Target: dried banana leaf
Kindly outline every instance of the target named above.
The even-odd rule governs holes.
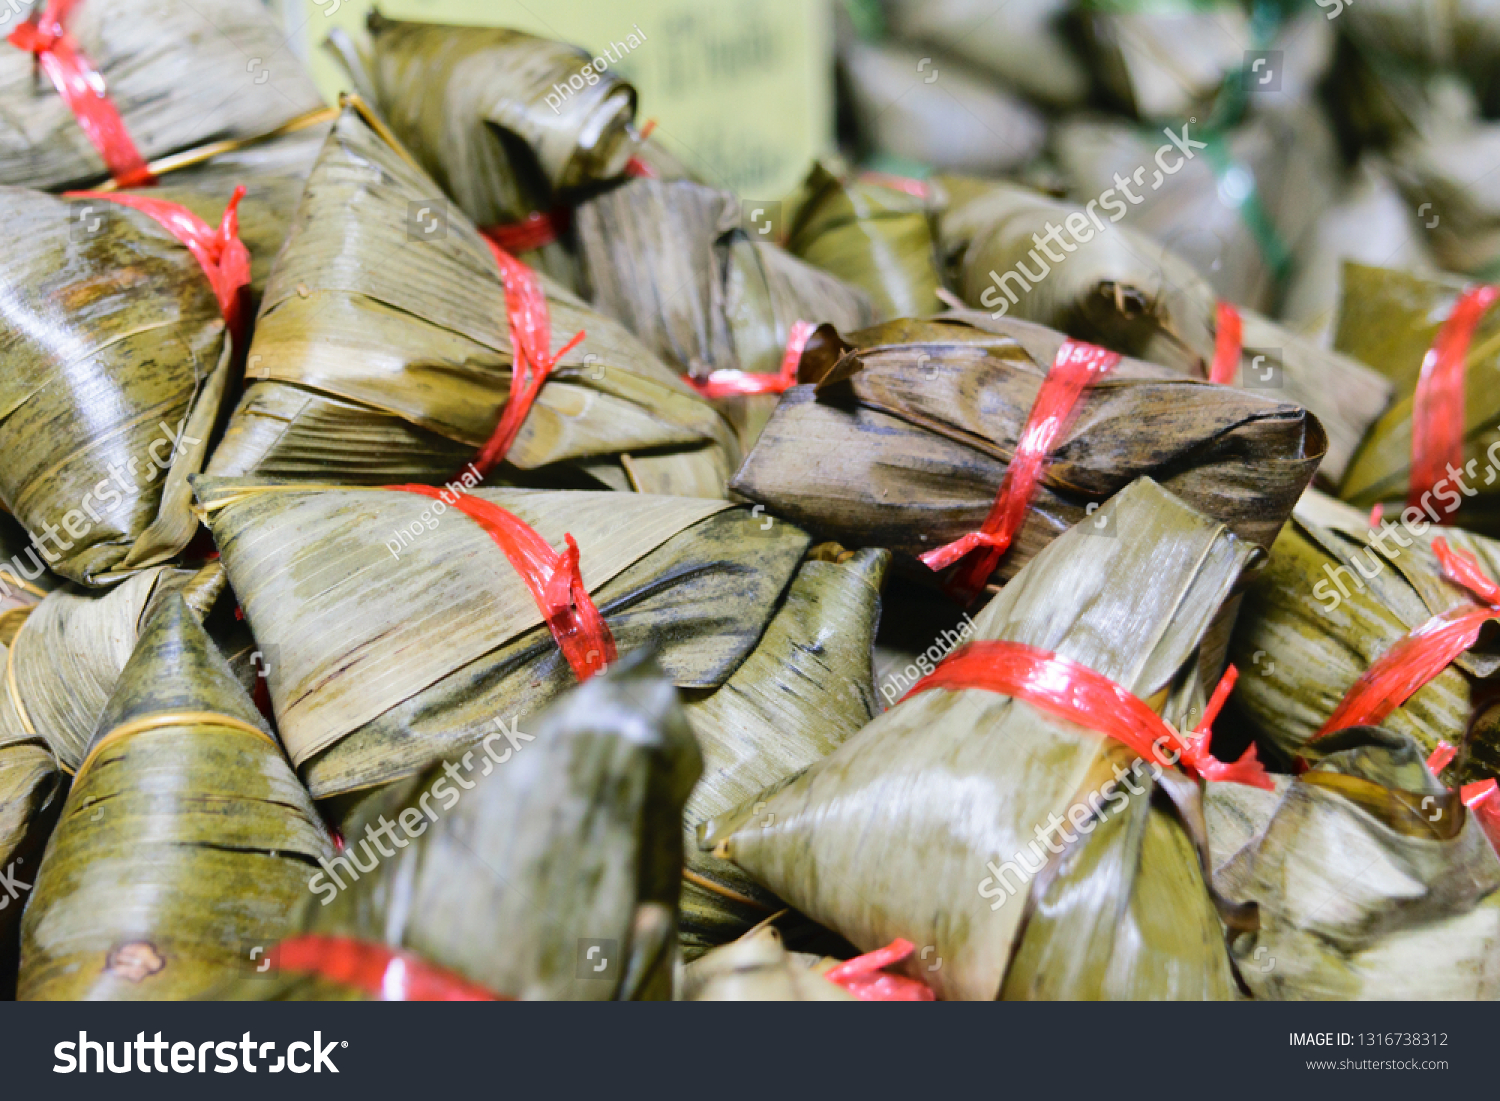
[[[1496,65],[1500,58],[1500,6],[1492,0],[1467,0],[1463,3],[1434,4],[1416,0],[1379,0],[1372,4],[1347,4],[1350,18],[1343,27],[1353,42],[1386,65],[1404,63],[1420,71],[1457,70],[1493,103]]]
[[[950,171],[997,175],[1017,170],[1042,151],[1048,126],[1043,114],[1020,97],[996,85],[986,74],[950,56],[926,57],[932,51],[903,44],[875,44],[851,40],[840,49],[840,69],[861,145],[869,152]]]
[[[1322,115],[1310,106],[1258,112],[1239,125],[1214,137],[1206,127],[1167,128],[1190,143],[1187,157],[1163,130],[1145,131],[1121,121],[1088,117],[1065,120],[1053,132],[1052,151],[1066,180],[1070,197],[1081,204],[1113,190],[1120,202],[1117,180],[1132,181],[1133,200],[1120,223],[1155,240],[1192,264],[1219,298],[1264,312],[1275,309],[1291,248],[1302,240],[1332,201],[1340,167],[1333,135]],[[1164,173],[1162,165],[1179,164],[1175,173]],[[1158,160],[1155,153],[1165,145],[1171,152]]]
[[[932,44],[998,77],[1003,83],[1053,107],[1076,107],[1088,94],[1091,82],[1084,61],[1066,35],[1064,23],[1070,0],[1009,0],[997,8],[990,0],[895,0],[886,6],[891,31],[903,39]]]
[[[944,180],[954,199],[940,221],[941,245],[951,280],[970,306],[1051,326],[1075,337],[1205,378],[1215,355],[1217,304],[1212,287],[1179,254],[1120,224],[1095,232],[1104,223],[1093,209],[1052,200],[1024,187]],[[1328,434],[1328,448],[1321,474],[1337,485],[1362,437],[1390,402],[1391,385],[1354,357],[1322,349],[1249,309],[1241,309],[1243,336],[1238,385],[1298,403],[1316,415]],[[1065,226],[1076,245],[1055,267],[1038,250],[1034,236],[1057,238]]]
[[[1421,212],[1423,229],[1442,268],[1490,279],[1500,276],[1500,183],[1495,175],[1500,168],[1500,123],[1470,121],[1459,124],[1427,128],[1404,135],[1391,152],[1393,173],[1411,209]],[[1388,256],[1372,258],[1371,262],[1387,267],[1401,266]]]
[[[469,462],[489,440],[510,390],[513,357],[502,282],[494,257],[465,216],[444,206],[437,185],[382,139],[352,106],[341,116],[320,155],[265,295],[248,358],[247,388],[209,465],[210,474],[358,484],[442,483]],[[588,336],[550,374],[498,474],[544,484],[629,485],[642,491],[719,497],[739,450],[725,420],[625,331],[545,279],[554,350],[584,329]]]
[[[189,5],[170,0],[85,0],[72,6],[64,25],[102,79],[139,153],[149,162],[210,140],[238,138],[261,133],[322,105],[316,88],[263,5],[242,0],[195,0]],[[32,54],[7,45],[0,54],[0,182],[49,190],[75,189],[99,183],[110,175],[98,153],[50,81],[39,74]]]
[[[703,765],[671,681],[646,651],[636,652],[521,723],[510,744],[494,730],[483,748],[380,793],[346,826],[347,848],[314,876],[298,927],[306,933],[362,938],[402,949],[502,996],[533,1000],[670,999],[673,988],[682,806]],[[321,995],[305,976],[285,975],[240,984],[241,996],[291,998]]]
[[[55,822],[62,801],[63,777],[45,741],[26,733],[16,718],[9,695],[0,696],[0,875],[5,876],[5,885],[0,888],[0,1000],[13,1000],[19,951],[20,920],[29,889],[33,886],[43,849]],[[0,644],[0,658],[6,657],[7,648]]]
[[[280,733],[313,794],[320,799],[390,783],[470,748],[501,719],[524,718],[577,682],[527,589],[487,531],[466,516],[433,508],[431,499],[389,490],[308,488],[200,479],[195,488],[256,641],[273,656],[267,682]],[[758,644],[809,543],[806,535],[785,523],[770,524],[722,501],[634,494],[477,489],[474,495],[510,510],[556,547],[568,532],[579,542],[583,578],[623,654],[648,643],[660,646],[662,665],[680,688],[715,690]]]
[[[1095,0],[1084,5],[1078,20],[1096,78],[1114,100],[1141,119],[1176,118],[1205,112],[1225,79],[1239,73],[1247,46],[1253,39],[1250,19],[1245,7],[1233,0],[1191,0],[1178,4],[1156,5],[1147,10],[1119,0]]]
[[[1241,975],[1256,998],[1306,1000],[1494,999],[1500,992],[1500,960],[1493,947],[1500,936],[1500,861],[1481,827],[1456,796],[1426,771],[1421,751],[1409,737],[1379,728],[1355,728],[1337,736],[1338,748],[1289,785],[1263,835],[1224,872],[1225,889],[1258,905],[1261,926],[1233,944]]]
[[[813,955],[789,952],[784,946],[780,934],[773,926],[765,926],[708,953],[684,966],[677,1001],[853,1001],[854,997],[838,985],[822,977],[821,971],[838,962]]]
[[[400,22],[372,13],[368,21],[369,49],[348,67],[364,72],[381,113],[424,168],[470,219],[482,227],[519,221],[532,212],[551,210],[559,191],[620,175],[637,146],[632,126],[637,98],[632,86],[610,72],[594,73],[591,56],[582,49],[507,29]],[[576,78],[582,89],[567,87]]]
[[[682,945],[688,958],[737,937],[782,906],[734,866],[696,849],[696,823],[731,809],[823,757],[868,723],[877,712],[871,669],[871,652],[880,615],[880,590],[890,557],[883,549],[848,553],[828,546],[829,560],[809,560],[802,565],[758,645],[720,689],[689,695],[686,711],[704,758],[704,775],[688,802],[684,818],[686,863],[681,903]]]
[[[1261,742],[1285,756],[1319,757],[1324,740],[1312,740],[1359,677],[1394,644],[1438,614],[1473,604],[1473,597],[1444,578],[1429,544],[1440,533],[1454,549],[1474,553],[1486,575],[1500,579],[1500,544],[1457,528],[1427,529],[1419,516],[1415,527],[1387,522],[1373,532],[1365,515],[1311,491],[1297,509],[1248,589],[1232,643],[1231,660],[1244,671],[1235,696],[1237,709]],[[1443,774],[1457,784],[1500,774],[1500,715],[1469,728],[1481,681],[1500,671],[1500,646],[1483,636],[1478,647],[1460,657],[1383,721],[1388,730],[1413,739],[1429,753],[1442,741],[1468,748]]]
[[[801,377],[812,383],[789,391],[732,484],[732,490],[820,537],[849,546],[886,546],[909,568],[928,573],[914,558],[980,527],[987,516],[1048,367],[1063,336],[1006,321],[1015,335],[1000,336],[960,323],[900,321],[843,338],[826,326],[815,334],[803,356]],[[1140,476],[1151,475],[1193,507],[1226,524],[1247,542],[1270,546],[1324,454],[1323,430],[1303,409],[1253,392],[1186,379],[1146,364],[1129,364],[1084,392],[1076,419],[1053,452],[1023,524],[994,578],[1008,581],[1043,547]],[[1101,545],[1116,534],[1100,527]]]
[[[16,236],[0,268],[0,352],[9,364],[0,382],[0,447],[9,458],[0,472],[0,499],[31,534],[53,571],[91,585],[108,585],[179,554],[197,530],[186,476],[201,469],[230,378],[231,350],[219,304],[198,261],[184,244],[144,213],[93,199],[67,200],[19,188],[0,188],[0,207]]]
[[[0,706],[0,739],[44,744],[64,770],[71,774],[79,765],[121,673],[135,648],[142,629],[171,594],[182,594],[199,617],[206,617],[226,587],[223,570],[216,563],[198,572],[159,566],[135,575],[101,595],[71,585],[52,592],[29,614],[9,641],[5,674],[4,704]]]
[[[1457,277],[1402,272],[1348,262],[1344,269],[1343,289],[1335,340],[1336,347],[1381,372],[1394,385],[1395,399],[1366,436],[1339,487],[1339,496],[1362,510],[1384,501],[1389,511],[1405,505],[1411,475],[1413,401],[1423,361],[1466,283]],[[1500,439],[1500,390],[1493,381],[1500,364],[1500,313],[1491,310],[1479,322],[1468,350],[1464,389],[1463,463],[1468,481],[1459,480],[1475,494],[1447,485],[1435,493],[1436,510],[1446,520],[1485,534],[1500,535],[1500,486],[1494,478]]]
[[[689,181],[631,179],[580,204],[574,217],[583,287],[596,308],[621,322],[663,360],[681,372],[705,378],[717,369],[777,374],[794,324],[799,320],[862,327],[873,321],[875,310],[865,292],[785,252],[773,242],[751,238],[740,226],[740,204],[733,194]],[[752,443],[776,401],[775,395],[724,398],[715,403],[736,428],[745,447]]]
[[[271,945],[286,934],[318,860],[334,854],[326,829],[271,734],[184,600],[174,595],[151,620],[116,687],[53,834],[23,921],[19,995],[26,1000],[129,999],[184,999],[205,994],[238,970],[250,966],[249,945]]]
[[[936,259],[931,200],[869,179],[842,179],[817,163],[802,186],[807,195],[790,230],[788,248],[794,255],[862,289],[871,297],[876,321],[926,316],[943,308],[936,292],[942,286]],[[807,318],[834,323],[831,318]]]
[[[1437,266],[1421,229],[1391,179],[1389,166],[1369,155],[1356,166],[1351,187],[1320,218],[1298,246],[1295,272],[1290,279],[1281,318],[1286,327],[1320,346],[1331,346],[1341,292],[1341,275],[1345,260],[1423,272],[1433,271]]]
[[[1231,998],[1235,989],[1228,954],[1202,868],[1207,863],[1196,784],[1142,765],[1133,799],[1117,783],[1137,759],[1121,745],[997,693],[938,689],[904,700],[806,771],[737,811],[705,823],[699,838],[793,905],[867,951],[900,937],[935,949],[943,964],[935,970],[908,963],[908,971],[944,998]],[[1121,537],[1103,540],[1077,527],[1045,550],[975,618],[976,638],[1009,640],[1053,650],[1110,677],[1181,728],[1191,728],[1203,698],[1197,674],[1199,641],[1256,551],[1149,480],[1142,478],[1099,510]],[[985,869],[1020,858],[1029,842],[1040,861],[1006,894]],[[1053,862],[1032,836],[1064,815],[1075,824]]]

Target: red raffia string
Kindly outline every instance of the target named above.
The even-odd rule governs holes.
[[[1115,369],[1122,356],[1102,348],[1070,339],[1063,343],[1037,395],[993,505],[980,530],[920,556],[923,563],[937,572],[967,557],[967,561],[950,579],[946,588],[966,605],[976,598],[1003,557],[1022,524],[1029,503],[1043,475],[1050,454],[1076,414],[1079,399],[1089,386]]]
[[[923,200],[929,199],[931,195],[931,188],[927,181],[875,171],[867,171],[860,174],[859,179],[863,183],[900,191]]]
[[[491,436],[473,463],[482,478],[504,459],[515,440],[535,399],[557,362],[586,338],[586,331],[580,330],[555,355],[551,351],[551,323],[545,294],[535,273],[486,236],[504,282],[507,317],[513,352],[513,369],[509,396]]]
[[[243,290],[250,283],[251,261],[249,250],[239,238],[238,206],[247,192],[242,185],[234,190],[218,228],[213,228],[187,208],[169,201],[129,192],[104,193],[85,191],[66,192],[64,198],[108,202],[134,209],[150,217],[185,245],[199,263],[208,280],[225,319],[226,325],[238,344],[243,334]]]
[[[1368,518],[1368,526],[1373,530],[1379,530],[1384,517],[1384,507],[1382,503],[1376,503],[1372,508]]]
[[[797,374],[803,352],[817,327],[811,323],[799,320],[792,325],[780,369],[777,374],[755,374],[733,369],[714,370],[705,381],[684,375],[684,380],[701,395],[710,400],[766,394],[781,394],[797,384]]]
[[[632,156],[627,162],[625,170],[626,175],[637,178],[658,178],[658,173],[648,164],[637,156]],[[658,121],[654,118],[648,120],[639,133],[639,142],[644,143],[656,127]]]
[[[284,941],[270,950],[268,957],[277,973],[287,972],[312,974],[355,988],[382,1001],[496,1001],[507,1000],[451,972],[388,946],[337,936],[305,935]]]
[[[1208,379],[1215,384],[1230,385],[1236,380],[1242,358],[1243,338],[1243,322],[1238,310],[1230,304],[1220,301],[1216,308],[1215,352]]]
[[[916,947],[909,941],[899,938],[886,947],[846,961],[824,973],[824,977],[842,987],[861,1001],[935,1001],[935,995],[925,984],[903,976],[887,974],[883,969],[901,961],[913,953]]]
[[[608,626],[592,600],[581,577],[578,546],[571,534],[564,535],[567,549],[559,555],[532,527],[499,505],[465,493],[421,485],[398,485],[385,488],[429,497],[459,510],[479,524],[502,550],[531,593],[547,625],[580,683],[616,661],[616,645]]]
[[[1413,399],[1412,422],[1412,466],[1407,505],[1421,508],[1421,499],[1446,477],[1448,468],[1462,468],[1465,427],[1465,388],[1468,353],[1475,330],[1486,311],[1500,298],[1500,286],[1480,285],[1465,290],[1442,325],[1430,350],[1425,354]],[[1437,522],[1451,522],[1450,515]]]
[[[1459,791],[1460,801],[1478,820],[1483,831],[1493,847],[1500,853],[1500,800],[1497,796],[1497,782],[1493,778],[1465,785]],[[1457,750],[1445,741],[1440,741],[1427,761],[1427,768],[1435,777],[1456,757]]]
[[[1432,545],[1446,578],[1475,596],[1485,604],[1457,608],[1435,616],[1393,645],[1353,684],[1320,730],[1313,737],[1312,741],[1344,728],[1381,723],[1458,657],[1474,646],[1484,625],[1500,616],[1500,588],[1481,571],[1475,558],[1466,552],[1452,550],[1443,538],[1435,538]]]
[[[570,207],[563,205],[546,212],[533,212],[520,221],[482,228],[480,232],[491,242],[512,255],[516,255],[536,250],[556,242],[570,224],[572,215]]]
[[[1427,760],[1426,767],[1435,776],[1439,775],[1452,761],[1456,757],[1457,749],[1445,741],[1440,740]]]
[[[933,672],[914,685],[904,698],[933,689],[979,689],[1011,696],[1048,713],[1119,741],[1141,757],[1169,768],[1180,763],[1188,773],[1212,782],[1235,782],[1272,790],[1272,782],[1259,761],[1253,744],[1235,764],[1219,761],[1210,753],[1211,724],[1235,683],[1237,672],[1232,665],[1216,689],[1199,727],[1189,736],[1183,736],[1131,692],[1091,668],[1050,651],[1015,642],[985,641],[968,644],[943,661]]]
[[[47,0],[45,7],[34,10],[31,17],[13,30],[6,40],[19,49],[32,53],[100,156],[113,179],[121,187],[135,187],[156,183],[108,93],[104,79],[65,28],[66,19],[79,0]]]

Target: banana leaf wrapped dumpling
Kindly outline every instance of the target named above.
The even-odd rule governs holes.
[[[1350,263],[1344,266],[1344,283],[1336,333],[1336,347],[1378,369],[1394,386],[1395,400],[1369,431],[1339,486],[1339,497],[1362,509],[1381,503],[1389,510],[1414,505],[1436,523],[1455,523],[1484,534],[1500,536],[1500,392],[1492,383],[1500,358],[1500,311],[1493,308],[1500,291],[1485,285],[1467,285],[1458,277],[1416,274]]]
[[[1065,344],[1062,335],[1017,321],[987,323],[1007,335],[959,323],[900,321],[843,338],[827,326],[815,333],[801,359],[801,385],[787,393],[732,484],[734,491],[820,537],[852,546],[886,546],[904,563],[968,535],[993,518],[998,489],[1014,498],[1008,478],[1021,437],[1045,388],[1050,393]],[[1194,507],[1224,522],[1249,542],[1270,545],[1323,456],[1324,439],[1319,423],[1302,408],[1245,390],[1209,385],[1148,364],[1126,361],[1082,390],[1072,418],[1049,448],[1035,486],[993,576],[1005,581],[1056,536],[1093,513],[1105,500],[1141,475],[1151,475]]]
[[[1204,718],[1198,644],[1256,550],[1144,478],[1100,509],[1120,537],[1105,540],[1076,527],[1037,556],[974,620],[976,642],[939,667],[931,680],[822,760],[739,810],[702,824],[699,844],[732,861],[780,897],[866,951],[899,939],[935,947],[942,968],[909,968],[942,998],[1232,998],[1236,986],[1205,872],[1207,857],[1197,785],[1155,763],[1176,738],[1159,718],[1187,730]],[[942,679],[972,660],[988,661],[984,647],[1045,667],[1033,684],[1088,681],[1101,689],[1101,712],[1130,712],[1157,734],[1107,736],[1077,723],[1108,724],[1108,713],[1066,719],[1046,699]],[[1266,783],[1252,758],[1230,767],[1200,755],[1196,771]],[[1132,736],[1146,760],[1113,737]],[[1125,582],[1150,576],[1151,586]]]
[[[1232,945],[1244,980],[1255,997],[1290,999],[1493,999],[1500,990],[1500,862],[1475,813],[1430,773],[1414,740],[1382,728],[1360,727],[1330,737],[1328,750],[1319,762],[1288,785],[1263,833],[1224,868],[1217,883],[1225,894],[1258,905],[1259,929],[1242,934]]]
[[[195,488],[245,617],[270,666],[267,682],[279,729],[291,757],[316,798],[351,795],[415,774],[472,746],[493,729],[494,718],[532,713],[620,653],[655,644],[668,675],[682,689],[711,691],[723,684],[759,643],[810,542],[804,532],[721,501],[606,492],[325,488],[200,479]],[[559,604],[544,591],[559,576],[570,579],[569,600]],[[571,535],[579,550],[556,553]],[[574,612],[588,619],[569,629]]]
[[[350,41],[339,47],[356,87],[373,103],[422,166],[475,224],[485,228],[519,221],[535,211],[551,211],[561,192],[621,175],[639,140],[632,127],[636,105],[635,88],[610,72],[594,72],[594,59],[581,49],[509,29],[394,21],[372,12],[368,20],[368,49]],[[644,37],[632,33],[626,46],[637,46]]]
[[[181,552],[196,531],[187,476],[201,469],[230,379],[239,288],[248,278],[248,257],[234,235],[232,205],[216,233],[202,224],[197,253],[177,234],[190,232],[179,223],[170,230],[157,219],[192,215],[170,206],[154,215],[121,202],[156,203],[135,193],[66,199],[18,188],[0,188],[0,206],[16,236],[0,268],[0,350],[9,364],[0,383],[0,446],[9,457],[0,473],[0,499],[27,529],[51,568],[71,580],[105,586]]]
[[[1442,774],[1458,783],[1500,775],[1500,715],[1486,708],[1470,719],[1485,696],[1484,684],[1500,670],[1500,653],[1486,627],[1489,600],[1478,592],[1500,575],[1500,544],[1454,527],[1439,535],[1419,509],[1406,509],[1399,525],[1386,517],[1376,524],[1352,508],[1312,491],[1299,504],[1266,563],[1249,584],[1232,644],[1231,659],[1244,670],[1235,698],[1236,714],[1247,722],[1261,743],[1288,757],[1319,758],[1325,739],[1346,726],[1376,724],[1414,741],[1429,755],[1444,742],[1466,750]],[[1456,621],[1426,648],[1411,649],[1417,635],[1431,635],[1441,616]]]
[[[333,854],[333,842],[271,733],[183,599],[172,596],[153,618],[119,681],[52,836],[23,919],[19,995],[24,999],[182,999],[205,995],[238,971],[253,966],[250,946],[269,947],[288,933],[318,860]]]
[[[472,460],[513,480],[720,497],[739,448],[723,418],[621,327],[486,243],[461,213],[447,208],[435,183],[368,125],[356,104],[339,118],[314,169],[263,301],[247,363],[247,388],[208,467],[210,474],[356,484],[442,483]]]
[[[991,311],[991,319],[1013,317],[1037,322],[1125,354],[1172,367],[1185,374],[1254,389],[1300,404],[1319,418],[1329,438],[1321,475],[1336,486],[1365,433],[1390,403],[1391,383],[1357,359],[1318,347],[1250,309],[1219,301],[1211,285],[1177,252],[1118,222],[1129,207],[1112,189],[1086,206],[1057,201],[1018,185],[949,179],[942,182],[954,197],[940,219],[940,247],[953,284],[970,307]]]
[[[675,957],[682,805],[701,768],[701,759],[670,681],[645,652],[630,655],[532,717],[502,723],[471,753],[383,791],[346,824],[347,847],[312,878],[299,929],[305,936],[358,939],[401,950],[504,998],[589,1000],[670,998]],[[271,952],[279,975],[240,983],[237,996],[291,998],[328,996],[316,972],[292,966],[286,954],[296,940]]]
[[[687,959],[743,933],[783,905],[732,865],[696,849],[696,822],[724,812],[818,760],[864,726],[877,714],[870,657],[880,614],[880,589],[891,556],[884,550],[846,551],[827,543],[815,549],[800,568],[756,647],[719,689],[688,693],[685,711],[704,756],[704,775],[687,802],[684,820],[687,835],[681,917],[682,943]]]
[[[210,141],[260,134],[322,105],[314,84],[287,48],[282,32],[262,5],[234,0],[194,0],[190,6],[169,0],[40,0],[30,20],[12,33],[11,45],[0,44],[0,182],[49,190],[87,187],[112,176],[135,186],[150,179],[143,163]],[[121,129],[124,136],[105,140],[108,160],[54,85],[55,73],[83,79],[85,86],[105,88],[105,96],[86,100],[82,109],[106,135]],[[83,68],[71,71],[64,53],[81,53]],[[72,51],[51,51],[59,37],[69,40]]]

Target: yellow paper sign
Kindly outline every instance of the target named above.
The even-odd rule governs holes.
[[[750,198],[774,199],[791,190],[806,172],[811,160],[833,148],[832,32],[831,10],[823,0],[637,0],[627,5],[613,0],[379,0],[380,13],[391,18],[471,25],[503,25],[576,44],[609,61],[609,68],[634,84],[639,93],[639,121],[657,119],[656,136],[705,181]],[[340,64],[320,46],[333,26],[360,35],[372,0],[273,0],[330,101],[348,84]]]

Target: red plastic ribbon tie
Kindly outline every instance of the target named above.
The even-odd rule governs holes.
[[[242,334],[242,290],[250,284],[251,257],[248,249],[239,238],[238,206],[247,192],[242,185],[234,190],[218,228],[213,228],[191,211],[176,203],[135,193],[78,191],[65,193],[65,198],[105,201],[134,209],[150,217],[185,245],[199,263],[210,284],[230,331],[238,342]]]
[[[1208,379],[1215,384],[1231,385],[1236,377],[1241,363],[1243,344],[1243,324],[1241,315],[1235,307],[1220,300],[1216,308],[1215,352]]]
[[[625,175],[636,178],[659,178],[657,172],[648,164],[637,156],[633,156],[626,162]],[[644,143],[657,126],[657,119],[648,119],[639,134],[639,142]]]
[[[571,209],[566,206],[559,206],[547,212],[537,211],[531,213],[520,221],[487,227],[480,230],[483,236],[513,256],[538,249],[556,242],[571,222]]]
[[[1485,604],[1453,609],[1434,617],[1393,645],[1352,686],[1312,741],[1348,727],[1379,724],[1458,657],[1474,646],[1484,625],[1500,615],[1500,587],[1482,573],[1477,562],[1468,552],[1453,551],[1442,537],[1433,540],[1433,548],[1446,579],[1466,589]]]
[[[1094,670],[1056,653],[1016,642],[982,640],[959,649],[913,687],[904,698],[935,688],[987,690],[1019,699],[1043,711],[1119,741],[1141,757],[1169,768],[1180,763],[1188,773],[1210,782],[1236,782],[1273,791],[1273,783],[1258,760],[1254,745],[1234,764],[1214,759],[1209,749],[1211,723],[1232,688],[1238,672],[1231,666],[1215,691],[1203,721],[1191,736],[1183,736],[1133,693]]]
[[[465,493],[421,485],[400,485],[385,488],[426,496],[458,509],[479,524],[500,548],[529,589],[547,625],[580,683],[617,660],[616,645],[608,626],[592,600],[581,578],[578,546],[570,533],[564,536],[567,549],[559,555],[532,527],[499,505]]]
[[[705,381],[684,375],[684,380],[701,395],[710,400],[766,394],[781,394],[797,384],[797,374],[803,352],[817,327],[811,323],[799,319],[792,325],[780,369],[777,374],[757,374],[734,369],[714,370]]]
[[[1491,845],[1500,853],[1500,798],[1496,798],[1497,782],[1493,778],[1467,785],[1460,789],[1460,799],[1476,818]]]
[[[1475,330],[1483,316],[1500,297],[1500,286],[1480,285],[1465,290],[1442,325],[1430,350],[1425,354],[1413,399],[1412,422],[1412,466],[1407,505],[1421,508],[1421,499],[1446,477],[1449,467],[1462,468],[1465,427],[1465,388],[1468,353]],[[1452,522],[1447,515],[1439,523]]]
[[[937,572],[978,550],[950,579],[948,590],[966,604],[972,602],[1000,562],[1022,524],[1029,503],[1041,479],[1050,453],[1071,423],[1084,390],[1114,370],[1122,356],[1099,347],[1070,339],[1064,342],[1041,385],[993,505],[980,530],[920,556],[923,563]]]
[[[482,478],[504,459],[515,440],[535,399],[557,362],[585,339],[586,332],[581,330],[556,353],[551,353],[551,326],[546,297],[536,274],[489,237],[485,237],[499,267],[504,286],[507,317],[513,352],[513,368],[510,392],[491,437],[473,462]]]
[[[905,959],[915,951],[915,945],[900,937],[887,946],[844,962],[824,973],[824,977],[842,987],[861,1001],[935,1001],[935,995],[925,984],[903,976],[884,973],[883,969]]]
[[[1372,508],[1368,518],[1368,525],[1371,530],[1379,530],[1384,517],[1384,508],[1382,503],[1376,503]]]
[[[897,175],[874,171],[865,171],[859,177],[860,181],[872,185],[900,191],[925,201],[931,197],[931,187],[926,181]]]
[[[45,7],[34,11],[31,19],[18,25],[6,39],[11,45],[33,54],[103,161],[111,176],[120,187],[136,187],[156,182],[108,94],[104,78],[80,49],[63,24],[79,0],[47,0]]]
[[[267,958],[278,973],[283,971],[313,974],[360,990],[383,1001],[494,1001],[507,1000],[453,973],[406,953],[382,945],[339,936],[304,935],[281,942],[268,952]]]
[[[1426,767],[1434,776],[1438,776],[1452,761],[1457,756],[1457,749],[1446,741],[1440,740],[1426,762]]]

